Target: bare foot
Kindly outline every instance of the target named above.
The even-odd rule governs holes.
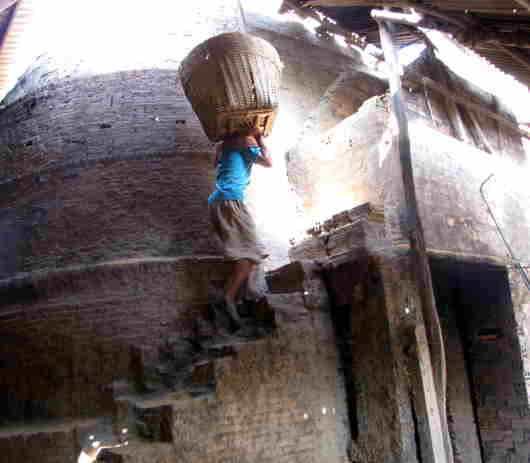
[[[95,461],[100,451],[104,449],[121,447],[128,445],[128,440],[122,440],[127,438],[128,430],[127,428],[123,428],[121,432],[121,436],[117,437],[113,435],[109,437],[107,436],[99,436],[96,434],[88,436],[88,441],[83,447],[78,458],[78,463],[91,463]]]

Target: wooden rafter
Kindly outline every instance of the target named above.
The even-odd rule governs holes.
[[[510,50],[505,50],[505,47],[516,48],[530,48],[530,34],[520,31],[514,25],[514,30],[502,33],[495,28],[487,27],[475,18],[462,12],[448,12],[436,7],[427,7],[414,0],[381,1],[359,0],[309,0],[303,4],[304,7],[311,6],[320,6],[327,7],[334,6],[347,7],[364,6],[383,7],[390,6],[405,9],[413,9],[417,12],[423,14],[424,18],[419,26],[403,22],[402,24],[434,29],[455,35],[461,43],[473,47],[483,43],[492,43],[501,48],[516,61],[526,68],[530,69],[527,58],[517,53],[510,54]],[[520,4],[530,11],[530,0],[515,0]],[[401,22],[390,19],[394,22]]]
[[[415,9],[418,12],[440,18],[447,22],[459,27],[466,27],[470,24],[470,20],[463,14],[451,14],[440,11],[435,8],[430,8],[424,7],[414,1],[398,0],[400,1],[385,1],[333,0],[311,0],[303,4],[304,7],[309,6],[333,6],[352,7],[356,6],[375,7],[384,7],[389,6],[406,9],[411,8]]]
[[[528,59],[528,57],[523,57],[520,53],[515,50],[511,50],[505,46],[501,44],[496,44],[497,47],[507,54],[513,59],[528,70],[530,70],[530,63]]]
[[[513,0],[517,3],[529,11],[530,11],[530,2],[527,0]]]
[[[490,43],[507,47],[525,49],[530,49],[530,34],[515,30],[508,32],[499,33],[499,32],[482,28],[470,28],[463,31],[459,32],[453,34],[456,39],[463,44],[473,47],[479,46],[483,44]]]
[[[420,25],[412,25],[402,21],[401,26],[407,35],[407,42],[411,41],[416,32],[423,28],[435,30],[451,35],[461,44],[476,50],[506,72],[510,73],[523,82],[529,83],[530,63],[529,54],[524,52],[530,49],[530,32],[524,19],[530,17],[530,0],[513,0],[522,7],[512,16],[506,15],[507,9],[511,12],[510,7],[502,8],[491,6],[488,12],[499,15],[501,23],[496,23],[486,19],[482,20],[480,15],[468,14],[463,1],[460,7],[453,3],[452,9],[445,8],[442,0],[425,3],[419,0],[284,0],[285,4],[295,5],[301,12],[315,10],[310,7],[350,7],[399,8],[405,11],[412,9],[425,16]],[[365,23],[354,32],[369,37],[368,41],[373,41],[373,24]],[[323,25],[321,29],[324,33],[328,30],[333,33],[338,33],[334,29],[342,27],[332,22],[333,26]],[[501,54],[506,56],[497,63],[497,57]],[[472,13],[486,11],[471,9]]]
[[[279,13],[285,13],[289,11],[292,11],[302,18],[310,17],[320,23],[320,25],[317,29],[318,32],[323,33],[329,32],[344,37],[347,44],[359,46],[362,49],[367,45],[363,39],[357,34],[344,28],[337,24],[333,23],[326,18],[322,18],[315,10],[308,8],[302,8],[293,0],[284,0]]]

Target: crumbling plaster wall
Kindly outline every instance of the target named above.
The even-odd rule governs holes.
[[[0,114],[2,215],[0,221],[3,247],[0,290],[5,300],[0,313],[0,329],[7,340],[2,357],[16,351],[17,364],[6,363],[7,376],[0,379],[6,421],[26,421],[15,430],[0,428],[0,452],[13,462],[23,455],[26,461],[70,461],[79,449],[71,426],[59,434],[48,421],[33,430],[34,420],[84,418],[113,413],[113,381],[131,373],[130,346],[152,347],[173,334],[190,337],[197,334],[197,324],[206,307],[212,281],[218,285],[227,278],[228,267],[215,257],[201,259],[196,256],[219,253],[209,234],[204,206],[214,177],[209,163],[213,152],[175,79],[178,59],[198,41],[223,30],[241,30],[242,22],[237,2],[226,1],[185,10],[190,19],[181,44],[175,34],[164,35],[160,45],[177,47],[179,55],[161,57],[159,49],[147,67],[98,73],[84,62],[43,55],[5,102]],[[277,312],[277,335],[259,345],[240,347],[233,358],[217,362],[214,369],[216,391],[206,398],[186,402],[175,408],[172,450],[154,448],[151,458],[134,449],[115,457],[115,461],[176,461],[183,456],[190,461],[345,461],[349,434],[344,398],[344,382],[339,368],[331,320],[325,310],[310,312],[299,294],[295,303],[288,298]],[[300,26],[282,25],[256,16],[254,31],[273,41],[286,65],[278,134],[270,139],[281,174],[284,152],[308,113],[338,74],[355,62],[357,57],[328,42],[302,34]],[[263,220],[257,206],[258,220],[273,253],[270,266],[286,260],[288,233],[277,228],[280,210],[292,211],[286,186],[264,173],[249,196],[267,201],[274,214]],[[271,201],[271,189],[281,194]],[[271,239],[265,225],[274,231]]]
[[[477,125],[470,119],[470,110],[456,104],[456,114],[450,112],[448,99],[436,91],[419,85],[404,93],[408,111],[416,188],[428,246],[439,250],[502,259],[506,256],[506,250],[493,226],[479,192],[480,184],[492,173],[496,175],[485,186],[484,191],[515,253],[522,262],[527,261],[529,256],[528,242],[525,238],[530,224],[527,212],[530,199],[524,182],[530,168],[518,134],[479,112],[472,113],[487,143],[476,143]],[[321,104],[308,118],[301,135],[309,135],[307,140],[301,138],[288,154],[288,175],[309,214],[323,220],[342,210],[349,209],[367,201],[385,204],[387,217],[396,226],[404,206],[398,180],[399,171],[392,142],[394,133],[388,98],[384,97],[385,84],[369,73],[351,72],[357,79],[346,79],[346,72],[329,89]],[[437,60],[424,55],[407,70],[404,79],[407,85],[419,75],[429,76],[441,86],[512,121],[513,116],[497,99],[455,75]],[[355,113],[347,117],[343,110],[334,122],[328,110],[333,107],[333,97],[337,92]],[[371,91],[381,96],[357,105],[359,98],[369,96],[366,86],[371,81]],[[459,138],[455,128],[457,124],[465,133],[465,139]],[[494,149],[491,153],[481,150],[487,146]],[[392,225],[391,234],[399,229]]]
[[[526,185],[529,169],[528,161],[521,158],[522,143],[506,130],[501,131],[503,139],[510,140],[510,150],[490,154],[470,144],[463,143],[448,133],[449,129],[439,130],[429,126],[424,117],[418,117],[413,106],[410,111],[411,121],[409,125],[415,185],[427,246],[434,251],[464,258],[491,259],[505,263],[508,252],[497,231],[479,191],[482,183],[492,172],[495,176],[484,185],[484,193],[517,259],[525,264],[530,258],[528,236],[530,228],[530,196]],[[327,202],[331,213],[338,195],[326,195],[318,190],[319,185],[333,184],[338,175],[346,182],[335,188],[343,188],[348,185],[361,191],[358,199],[353,193],[344,196],[352,207],[362,200],[383,203],[389,224],[389,233],[396,242],[406,242],[406,237],[401,236],[397,222],[404,213],[403,193],[399,188],[399,171],[392,142],[393,130],[389,120],[387,102],[374,100],[368,102],[355,114],[321,135],[320,142],[307,151],[307,164],[301,157],[299,161],[304,167],[293,165],[293,177],[296,187],[304,192],[304,180],[297,181],[296,173],[302,169],[312,169],[314,190],[305,196],[310,203]],[[528,296],[524,294],[513,301],[521,314],[528,312]],[[515,285],[522,285],[522,278],[512,271]],[[342,209],[348,208],[348,204],[340,204]]]
[[[519,260],[526,262],[530,256],[528,240],[530,196],[525,184],[528,171],[528,161],[520,159],[521,139],[516,143],[512,135],[503,133],[512,140],[513,149],[508,153],[487,153],[431,127],[418,117],[412,117],[409,126],[416,192],[428,247],[438,251],[463,255],[504,260],[507,252],[488,213],[479,191],[481,184],[492,173],[496,175],[484,186],[484,192],[500,225]],[[391,226],[390,232],[395,240],[402,240],[395,224],[404,207],[398,180],[399,171],[392,142],[393,130],[390,120],[387,98],[375,98],[366,102],[358,112],[322,134],[289,168],[289,173],[309,209],[319,202],[329,205],[328,218],[332,215],[335,204],[345,198],[340,211],[366,201],[383,204]],[[334,185],[337,194],[328,194],[325,185]],[[311,173],[310,182],[300,172]]]
[[[247,32],[261,37],[273,44],[278,51],[284,65],[282,79],[281,103],[275,127],[267,142],[271,149],[275,164],[272,173],[261,169],[255,169],[253,183],[249,189],[249,200],[266,243],[271,252],[267,268],[272,269],[288,262],[289,239],[305,230],[307,222],[299,193],[289,181],[286,166],[290,156],[290,150],[304,134],[308,115],[315,111],[326,97],[328,90],[342,73],[358,68],[362,68],[360,55],[356,51],[343,47],[333,40],[318,37],[301,24],[289,22],[279,22],[244,7],[248,3],[243,1],[245,23]],[[345,102],[335,101],[337,107]]]
[[[290,151],[288,161],[288,174],[310,217],[316,221],[325,219],[336,213],[349,209],[365,202],[382,203],[384,177],[382,168],[378,165],[380,158],[380,151],[386,147],[382,138],[386,119],[384,105],[378,97],[373,97],[360,106],[359,110],[325,131],[309,132],[307,139],[301,140],[299,144]]]
[[[440,98],[431,99],[429,109],[421,93],[412,92],[407,97],[414,180],[428,251],[436,255],[448,256],[458,261],[484,261],[507,267],[511,289],[512,319],[515,323],[507,328],[514,346],[520,345],[519,358],[515,355],[515,362],[523,363],[526,368],[518,373],[528,381],[528,320],[530,297],[521,277],[512,266],[511,260],[480,195],[480,185],[492,173],[496,174],[484,187],[485,194],[516,256],[524,264],[529,261],[530,197],[526,183],[528,176],[528,160],[524,157],[520,137],[490,121],[483,126],[489,146],[503,146],[491,153],[478,149],[472,139],[465,143],[455,137],[454,126],[450,123],[445,101]],[[389,114],[388,101],[384,98],[366,102],[357,113],[320,135],[320,140],[306,152],[307,160],[302,156],[287,170],[310,211],[319,200],[328,205],[322,218],[330,217],[342,196],[346,199],[339,210],[355,207],[361,200],[384,204],[388,236],[395,250],[408,245],[408,238],[402,233],[406,209],[393,137],[394,133]],[[517,453],[517,458],[527,459],[527,450],[521,440],[520,428],[527,428],[528,398],[523,384],[505,384],[512,394],[504,405],[498,404],[504,428],[487,436],[489,440],[486,451],[493,461],[500,461],[503,454]],[[324,226],[321,237],[317,234],[294,248],[294,256],[329,258],[333,253],[339,231],[327,234]],[[464,400],[467,410],[460,410],[455,422],[456,427],[472,422],[469,399],[455,386],[459,380],[452,379],[450,404],[453,414],[459,400]],[[332,184],[338,178],[347,179],[363,193],[358,197],[338,191],[328,196],[317,189],[319,185]],[[477,438],[474,443],[457,441],[458,459],[479,461]],[[462,370],[462,358],[453,336],[450,340],[451,360]],[[388,283],[404,288],[403,276],[397,274]],[[305,170],[312,173],[312,185],[297,173]],[[397,302],[395,317],[402,316],[403,307]],[[479,98],[470,96],[484,105],[484,94]],[[462,127],[469,129],[464,115]],[[391,263],[391,251],[385,259]],[[501,400],[502,392],[492,400]],[[483,282],[475,281],[478,289]]]

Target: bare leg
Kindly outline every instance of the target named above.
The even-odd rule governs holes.
[[[241,286],[249,277],[255,265],[255,262],[249,259],[243,259],[236,262],[230,278],[228,287],[225,294],[225,298],[230,301],[234,301],[236,297],[237,293]]]
[[[243,324],[237,310],[235,299],[239,290],[242,285],[248,278],[255,264],[255,262],[249,259],[242,259],[235,262],[227,286],[223,301],[219,301],[213,305],[216,313],[224,312],[231,320],[232,330],[236,330],[241,328]]]

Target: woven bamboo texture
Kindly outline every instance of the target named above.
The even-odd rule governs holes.
[[[184,91],[199,119],[207,136],[212,141],[219,141],[223,136],[249,126],[259,128],[265,136],[270,133],[278,109],[282,64],[275,48],[265,40],[251,35],[239,33],[225,33],[207,40],[193,49],[181,64],[179,72]]]

